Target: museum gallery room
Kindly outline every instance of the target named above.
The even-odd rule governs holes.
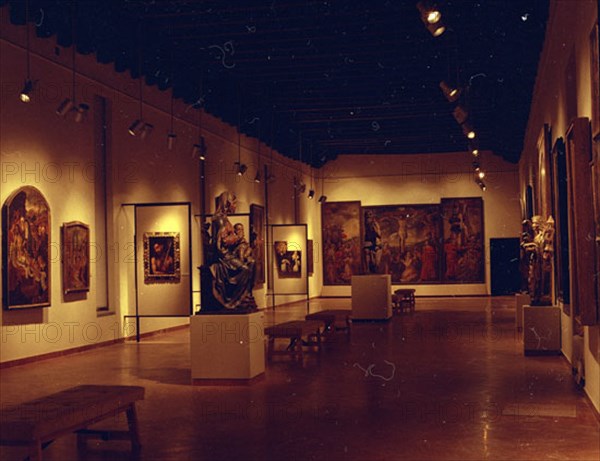
[[[2,301],[0,312],[0,460],[21,460],[577,460],[600,460],[600,77],[598,0],[283,0],[279,1],[137,0],[0,0],[0,169]]]

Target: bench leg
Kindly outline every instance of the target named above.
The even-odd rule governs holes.
[[[126,411],[128,424],[132,447],[132,451],[135,455],[139,455],[141,447],[139,436],[139,430],[136,409],[133,402]]]

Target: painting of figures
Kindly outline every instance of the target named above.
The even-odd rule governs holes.
[[[264,224],[264,207],[254,204],[250,204],[250,244],[255,262],[255,275],[254,286],[255,288],[265,283],[265,247]]]
[[[349,202],[326,202],[322,204],[322,232],[323,264],[323,285],[350,285],[352,276],[361,274],[361,209],[361,204],[358,200]]]
[[[24,186],[14,192],[6,201],[3,208],[3,300],[5,309],[11,309],[50,306],[50,276],[49,253],[50,231],[50,210],[46,200],[39,190],[31,186]]]
[[[483,212],[483,202],[481,198],[448,198],[441,201],[443,221],[443,281],[448,282],[455,282],[459,283],[470,282],[477,282],[481,283],[485,281],[484,233]]]
[[[75,221],[63,224],[62,233],[62,254],[63,276],[63,292],[66,294],[73,292],[89,291],[90,285],[90,236],[89,226],[80,222]]]
[[[440,205],[387,205],[363,207],[362,211],[363,227],[363,238],[364,274],[391,274],[392,284],[415,283],[441,283],[440,245],[441,229]]]
[[[180,266],[180,234],[177,232],[156,232],[154,233],[144,233],[143,237],[144,251],[144,283],[148,284],[168,282],[171,283],[179,283],[181,275]]]
[[[286,241],[276,241],[274,245],[277,268],[279,278],[300,278],[302,265],[301,251],[297,250],[289,249]]]

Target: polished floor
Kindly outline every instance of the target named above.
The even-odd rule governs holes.
[[[514,327],[514,302],[513,297],[417,299],[417,313],[397,315],[389,322],[355,322],[350,339],[338,333],[326,345],[320,359],[308,355],[302,365],[280,358],[268,365],[264,379],[249,386],[190,386],[189,330],[182,329],[144,339],[141,343],[128,342],[81,353],[0,370],[0,403],[4,406],[29,400],[79,384],[132,384],[146,387],[146,399],[138,403],[143,460],[305,460],[595,460],[600,459],[600,425],[582,392],[575,386],[568,363],[559,356],[524,357],[522,342]],[[88,460],[129,460],[128,443],[121,441],[89,442]],[[44,460],[78,460],[75,435],[64,436],[44,450]],[[266,312],[268,324],[305,317],[306,302]],[[310,302],[310,312],[328,308],[350,308],[350,299],[318,299]],[[24,453],[16,448],[0,448],[1,460],[24,459]],[[124,418],[109,423],[126,426]]]

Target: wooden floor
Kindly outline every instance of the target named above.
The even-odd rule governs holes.
[[[189,330],[183,329],[145,339],[141,343],[127,342],[86,352],[0,370],[0,403],[5,406],[44,396],[78,384],[116,384],[139,385],[146,387],[146,399],[137,403],[143,460],[306,460],[589,460],[600,460],[600,426],[587,400],[574,384],[569,366],[563,357],[524,357],[521,339],[514,330],[514,299],[510,297],[417,299],[416,314],[396,316],[389,322],[354,323],[350,340],[342,332],[326,343],[320,359],[307,355],[303,366],[281,358],[268,365],[265,379],[250,386],[190,386]],[[124,441],[90,442],[89,460],[130,460],[128,443]],[[76,437],[71,435],[61,438],[44,450],[44,460],[77,460]],[[268,324],[303,318],[307,310],[306,303],[281,307],[267,313]],[[322,299],[311,301],[310,310],[350,308],[350,299]],[[16,449],[1,447],[1,460],[23,459],[23,453]],[[105,423],[125,427],[125,417]]]

